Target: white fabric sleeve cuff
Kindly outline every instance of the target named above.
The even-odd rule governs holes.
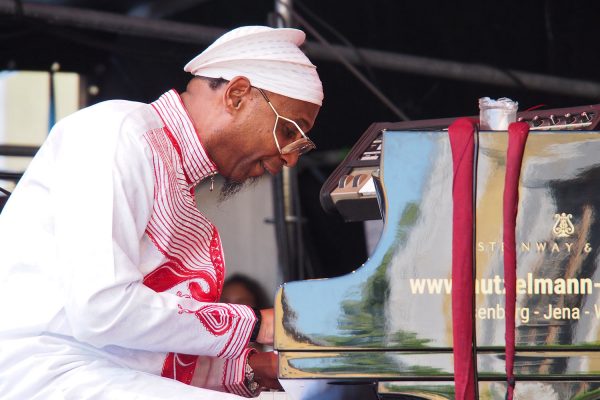
[[[246,386],[245,377],[246,366],[248,362],[248,358],[250,354],[256,353],[256,350],[248,347],[239,358],[235,359],[226,360],[224,368],[223,385],[227,392],[239,395],[245,397],[256,397],[260,394],[260,390],[256,390],[254,393]]]

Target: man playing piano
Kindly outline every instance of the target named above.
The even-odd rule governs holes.
[[[181,95],[172,89],[150,104],[114,100],[97,104],[65,118],[54,127],[0,215],[0,399],[234,399],[237,395],[256,396],[262,387],[276,387],[276,357],[271,353],[257,353],[248,346],[249,340],[269,345],[273,340],[273,310],[256,310],[244,305],[214,303],[220,298],[225,269],[218,229],[199,212],[194,201],[194,186],[218,173],[226,178],[224,196],[236,191],[243,182],[267,173],[278,174],[284,166],[293,167],[301,154],[315,147],[306,134],[312,127],[322,103],[323,91],[316,69],[298,47],[306,38],[301,30],[243,26],[224,35],[184,67],[195,76]]]

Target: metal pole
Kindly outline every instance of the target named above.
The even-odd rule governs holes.
[[[332,46],[351,63],[360,65],[362,61],[357,52],[367,59],[371,67],[413,74],[510,87],[521,87],[528,90],[595,99],[600,99],[600,83],[508,69],[502,69],[487,65],[464,63],[362,48],[353,49],[343,46]],[[128,16],[104,12],[43,4],[24,3],[23,8],[23,17],[43,20],[50,24],[67,26],[129,35],[154,38],[182,43],[190,43],[198,45],[208,45],[227,30],[219,28]],[[307,42],[304,49],[313,60],[318,60],[338,62],[337,55],[332,53],[331,48],[314,42]],[[0,14],[9,14],[16,15],[16,6],[14,0],[0,0]]]
[[[151,19],[93,10],[44,4],[23,3],[23,17],[42,20],[52,25],[69,26],[83,29],[160,39],[183,43],[203,44],[207,45],[226,32],[226,29],[204,26],[199,26],[186,23]],[[0,14],[9,14],[16,15],[16,6],[14,0],[0,0]]]
[[[28,157],[32,157],[36,154],[40,147],[34,146],[30,146],[8,145],[0,145],[0,156],[7,156]]]
[[[508,69],[503,69],[488,65],[457,62],[370,49],[358,48],[357,50],[364,58],[369,60],[370,66],[382,69],[391,70],[419,75],[429,76],[501,86],[512,87],[521,87],[529,90],[596,99],[600,99],[600,84],[596,82],[565,78],[541,74]],[[314,59],[329,59],[333,57],[332,52],[322,45],[308,42],[305,47],[307,55]],[[346,47],[333,45],[349,61],[356,64],[360,62],[359,57],[355,51]]]
[[[298,209],[299,205],[295,203],[294,199],[298,197],[293,194],[298,190],[296,170],[288,168],[283,168],[281,175],[274,177],[274,182],[273,187],[276,192],[275,200],[282,202],[279,204],[275,204],[274,209],[280,213],[275,218],[280,218],[283,234],[278,240],[282,273],[289,280],[293,280],[304,279],[303,269],[302,252],[301,230],[299,226]],[[276,27],[287,27],[291,26],[291,20],[292,0],[275,0],[274,6],[275,20]]]
[[[277,27],[290,27],[292,20],[292,13],[291,15],[292,7],[292,0],[275,0],[275,12],[277,15]]]

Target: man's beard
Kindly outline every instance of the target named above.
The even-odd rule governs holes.
[[[221,203],[227,200],[240,191],[243,187],[248,186],[255,185],[258,180],[258,177],[252,177],[243,182],[239,182],[231,180],[226,178],[220,191],[218,203]]]

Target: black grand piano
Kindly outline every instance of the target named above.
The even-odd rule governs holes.
[[[279,355],[279,377],[289,397],[295,400],[318,399],[454,399],[452,303],[452,160],[447,128],[454,119],[372,124],[322,188],[322,205],[350,221],[384,218],[384,229],[379,243],[366,262],[349,275],[330,279],[293,282],[283,285],[277,294],[275,347]],[[520,113],[517,118],[528,123],[531,130],[524,153],[519,186],[519,211],[516,224],[517,280],[515,377],[517,399],[600,399],[600,131],[600,105]],[[476,386],[480,399],[504,399],[507,387],[505,369],[505,303],[503,285],[502,197],[506,164],[507,132],[483,131],[477,133],[475,185],[474,310]]]

